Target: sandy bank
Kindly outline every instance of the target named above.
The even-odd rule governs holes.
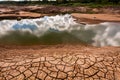
[[[120,14],[89,14],[77,13],[73,13],[71,15],[75,18],[77,19],[75,20],[79,23],[88,24],[96,24],[104,22],[116,22],[120,23]],[[21,11],[22,12],[20,12],[17,14],[1,14],[0,17],[1,20],[6,19],[19,19],[17,20],[22,19],[28,18],[26,19],[33,18],[38,18],[46,16],[56,15],[54,14],[45,14],[37,13]]]
[[[33,18],[39,18],[45,16],[54,15],[59,14],[72,13],[71,15],[76,18],[77,18],[77,21],[80,22],[84,22],[94,24],[94,23],[109,22],[120,22],[120,11],[119,7],[114,7],[98,8],[83,7],[81,6],[74,7],[68,6],[55,6],[51,5],[43,6],[8,6],[10,7],[3,5],[1,5],[0,8],[0,20],[9,19],[23,19],[28,18],[26,19]],[[94,13],[95,14],[90,14],[90,13]]]
[[[19,19],[17,20],[24,19],[28,19],[33,18],[31,19],[36,18],[38,18],[51,15],[52,14],[44,14],[31,12],[21,11],[19,12],[6,14],[1,14],[0,16],[0,20],[11,19]]]
[[[71,15],[76,18],[78,22],[82,22],[91,24],[95,24],[103,22],[119,22],[120,24],[120,14],[86,14],[76,13],[72,13]]]

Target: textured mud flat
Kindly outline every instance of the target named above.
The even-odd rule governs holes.
[[[0,80],[119,80],[120,78],[120,47],[104,47],[100,48],[88,46],[78,45],[59,45],[55,46],[34,46],[30,47],[26,46],[1,46],[0,49]]]

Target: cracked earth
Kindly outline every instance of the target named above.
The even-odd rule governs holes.
[[[71,46],[67,45],[69,46],[65,46],[45,47],[4,47],[0,47],[0,80],[120,80],[120,48],[118,47],[105,47],[101,48],[85,46],[81,46],[77,45],[75,46]]]

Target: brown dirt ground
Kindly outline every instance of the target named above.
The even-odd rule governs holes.
[[[76,18],[78,22],[84,22],[90,24],[95,24],[103,22],[119,22],[120,24],[120,14],[86,14],[76,13],[72,13],[71,15]]]

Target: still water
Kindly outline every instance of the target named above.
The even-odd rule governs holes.
[[[86,44],[90,44],[94,46],[120,46],[120,24],[118,23],[107,22],[98,24],[91,24],[93,25],[87,24],[85,25],[75,22],[75,20],[71,15],[68,14],[64,15],[48,16],[50,17],[46,16],[42,18],[32,19],[24,19],[19,21],[15,20],[4,20],[0,21],[0,44],[7,44],[24,45],[42,45],[61,44],[79,44],[83,43]]]

